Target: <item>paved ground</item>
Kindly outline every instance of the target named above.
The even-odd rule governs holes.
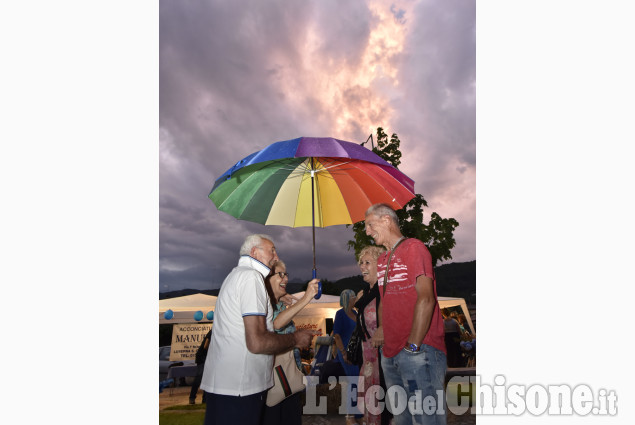
[[[190,386],[178,387],[165,389],[159,395],[159,409],[162,410],[169,406],[188,405],[189,401]],[[304,415],[302,420],[303,425],[346,425],[346,421],[343,415]],[[447,425],[476,425],[476,416],[472,414],[468,414],[457,416],[448,411],[447,420]],[[205,406],[201,402],[203,392],[199,391],[196,401],[203,411]]]

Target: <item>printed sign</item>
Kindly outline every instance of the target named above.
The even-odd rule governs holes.
[[[196,352],[208,332],[212,327],[212,323],[200,323],[198,324],[174,324],[173,326],[170,361],[195,361]]]
[[[324,317],[314,316],[312,317],[294,317],[293,321],[297,330],[304,329],[312,330],[316,332],[316,336],[326,336],[326,321]]]

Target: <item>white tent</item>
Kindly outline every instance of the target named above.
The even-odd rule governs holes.
[[[159,324],[165,324],[188,323],[196,323],[194,316],[197,311],[201,311],[204,319],[197,322],[204,323],[210,322],[207,318],[207,313],[214,310],[217,297],[199,293],[197,294],[161,300],[159,302]],[[334,319],[336,311],[341,308],[339,302],[339,296],[329,295],[322,295],[318,301],[314,299],[303,309],[295,316],[294,322],[304,322],[309,318],[318,318],[324,320],[328,318]],[[465,315],[472,333],[476,333],[465,300],[461,298],[438,296],[440,308],[460,306]],[[168,309],[173,311],[173,318],[169,320],[166,319],[164,314]],[[302,298],[305,292],[299,292],[292,295],[298,299]]]
[[[207,323],[212,321],[207,320],[207,313],[214,310],[217,297],[200,293],[196,294],[160,300],[159,303],[159,324],[193,323],[197,322],[194,316],[196,312],[201,311],[203,315],[203,320],[197,321],[203,323]],[[173,317],[169,320],[165,318],[165,313],[169,310],[173,311]]]
[[[475,330],[470,314],[469,310],[465,301],[463,298],[445,297],[440,296],[438,297],[440,308],[460,306],[465,316],[471,332],[473,334],[475,334]]]
[[[207,320],[207,312],[214,311],[217,297],[199,293],[191,295],[166,299],[159,301],[159,324],[166,324],[195,323],[208,323],[213,321]],[[326,318],[334,318],[336,312],[340,309],[339,302],[339,296],[326,295],[322,295],[319,300],[311,299],[311,303],[295,316],[294,321],[297,327],[302,327],[309,328],[325,333],[326,327],[325,322]],[[204,319],[197,321],[194,316],[199,310],[202,314]],[[172,319],[166,319],[165,314],[167,310],[172,310]],[[299,299],[304,295],[304,292],[292,295]]]

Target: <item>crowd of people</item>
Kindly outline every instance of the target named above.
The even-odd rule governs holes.
[[[357,260],[363,278],[367,285],[357,294],[348,288],[339,295],[341,308],[336,314],[333,325],[333,358],[324,363],[320,373],[320,381],[329,376],[359,376],[363,383],[361,395],[365,397],[364,410],[347,418],[347,422],[370,425],[439,424],[445,424],[445,406],[413,412],[395,408],[404,405],[413,396],[431,399],[433,403],[444,403],[444,382],[448,358],[446,326],[455,325],[445,320],[439,307],[432,258],[422,241],[402,236],[395,210],[384,204],[375,204],[366,211],[365,230],[376,244],[362,249]],[[238,264],[228,275],[222,285],[216,303],[214,328],[211,334],[200,384],[206,404],[205,424],[302,424],[301,400],[298,393],[271,407],[265,404],[268,390],[273,386],[273,356],[293,349],[297,368],[303,371],[299,350],[310,347],[314,335],[311,331],[294,328],[293,317],[307,305],[318,291],[318,279],[309,282],[303,297],[299,301],[286,293],[288,278],[285,263],[279,260],[272,237],[259,234],[248,236],[241,247]],[[346,349],[354,329],[359,326],[363,328],[362,363],[358,365],[349,362]],[[377,402],[384,400],[388,409],[377,409]],[[404,391],[386,391],[393,386],[400,386]]]

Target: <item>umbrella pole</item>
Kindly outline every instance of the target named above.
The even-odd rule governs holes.
[[[315,279],[317,275],[316,268],[315,244],[315,225],[314,192],[314,166],[313,162],[315,158],[311,157],[311,192],[312,198],[311,196],[312,204],[312,227],[313,257],[313,261],[312,278]]]
[[[313,248],[313,261],[312,278],[316,280],[317,274],[316,268],[315,251],[315,223],[314,192],[314,175],[313,162],[315,158],[311,157],[311,178],[312,200],[312,226]],[[318,293],[313,297],[318,300],[322,294],[322,284],[320,280],[318,283]]]

